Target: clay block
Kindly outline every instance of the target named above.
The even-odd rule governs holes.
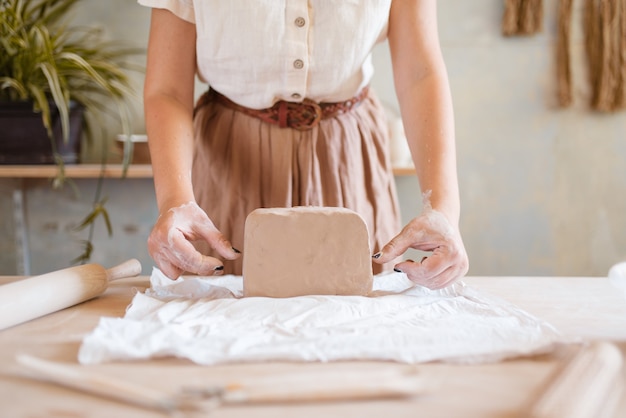
[[[355,212],[342,208],[312,207],[257,209],[248,215],[245,225],[243,260],[243,272],[244,296],[289,297],[305,295],[366,295],[371,292],[373,279],[368,231],[364,220]]]

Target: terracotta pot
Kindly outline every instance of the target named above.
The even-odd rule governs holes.
[[[0,164],[54,164],[51,141],[43,124],[41,114],[33,112],[32,102],[16,102],[0,101]],[[74,102],[70,102],[70,133],[68,142],[64,142],[58,110],[55,105],[51,102],[51,119],[57,152],[66,164],[79,163],[84,107]]]

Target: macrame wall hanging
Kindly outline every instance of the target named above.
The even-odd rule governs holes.
[[[578,0],[583,2],[583,20],[585,43],[585,51],[590,87],[590,108],[603,112],[611,112],[626,108],[626,0]],[[572,22],[573,0],[559,0],[556,51],[557,75],[557,94],[558,102],[561,107],[567,107],[573,103],[572,84],[572,74],[570,58],[570,37]],[[505,0],[505,10],[502,23],[502,32],[506,36],[534,35],[542,30],[543,10],[542,0]]]
[[[542,0],[505,0],[505,10],[502,23],[502,30],[504,35],[508,36],[527,35],[531,35],[541,31],[543,19],[543,9]]]

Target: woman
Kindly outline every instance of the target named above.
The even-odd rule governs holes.
[[[437,34],[436,0],[362,0],[330,2],[326,0],[251,0],[231,1],[209,0],[138,0],[141,4],[153,7],[144,95],[146,120],[160,216],[148,240],[149,251],[160,269],[171,279],[185,271],[205,275],[225,272],[239,274],[245,215],[257,207],[320,205],[342,206],[355,210],[365,219],[371,235],[375,273],[390,265],[415,282],[433,289],[442,288],[466,274],[469,265],[458,227],[460,213],[456,167],[452,103]],[[393,177],[387,154],[387,133],[383,109],[367,86],[372,76],[371,51],[377,42],[387,39],[390,45],[395,83],[405,130],[425,200],[424,210],[399,232],[398,213]],[[408,260],[392,264],[409,248],[433,252],[419,262]],[[196,73],[212,87],[194,106],[194,78]]]

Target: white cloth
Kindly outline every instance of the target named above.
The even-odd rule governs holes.
[[[562,337],[553,327],[506,302],[481,293],[462,283],[437,291],[415,286],[402,273],[388,273],[375,276],[376,297],[340,296],[308,296],[280,299],[256,297],[242,298],[242,279],[239,275],[219,278],[182,278],[172,282],[155,269],[151,278],[151,289],[136,295],[123,318],[102,318],[96,328],[84,338],[79,354],[79,361],[84,364],[174,356],[205,365],[235,362],[288,361],[386,360],[408,363],[435,361],[474,362],[487,362],[547,351]]]
[[[354,97],[370,80],[373,74],[371,51],[376,44],[386,39],[391,0],[354,0],[348,1],[301,0],[138,0],[141,5],[167,9],[179,17],[196,25],[197,37],[196,41],[198,72],[199,78],[235,102],[251,108],[270,108],[277,100],[300,101],[307,98],[320,102],[338,102]]]

